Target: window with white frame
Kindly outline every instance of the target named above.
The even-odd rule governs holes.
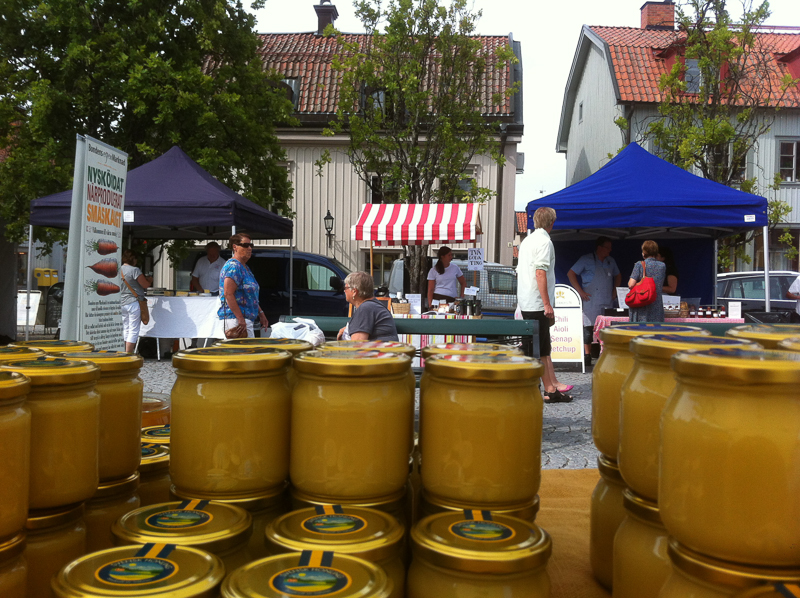
[[[379,175],[375,174],[370,177],[369,189],[370,203],[376,204],[393,203],[397,203],[398,195],[396,188]]]
[[[800,181],[800,140],[779,140],[779,172],[783,182],[791,183]]]

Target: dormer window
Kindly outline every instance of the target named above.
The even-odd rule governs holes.
[[[684,78],[686,85],[686,93],[690,93],[695,94],[699,93],[702,83],[702,76],[699,65],[699,59],[686,59],[685,64],[685,71]]]
[[[292,103],[295,108],[297,108],[299,103],[300,86],[300,82],[299,78],[282,78],[281,83],[286,92],[287,99]]]

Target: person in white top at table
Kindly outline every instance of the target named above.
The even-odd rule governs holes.
[[[196,264],[191,276],[190,290],[196,291],[201,293],[208,290],[214,295],[218,295],[219,291],[219,280],[220,272],[226,261],[220,257],[220,245],[213,241],[206,244],[206,255],[201,257]]]
[[[792,322],[796,323],[800,323],[800,276],[792,283],[786,293],[786,298],[792,300],[796,300],[796,305],[795,312],[792,316]]]
[[[453,256],[451,249],[446,246],[441,246],[437,253],[438,260],[435,266],[430,269],[427,277],[428,283],[427,300],[429,309],[431,309],[433,299],[453,303],[456,297],[463,297],[466,284],[465,276],[458,266],[451,263]],[[460,284],[460,293],[457,291]]]

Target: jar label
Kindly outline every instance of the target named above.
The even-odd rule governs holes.
[[[129,353],[101,350],[97,351],[81,351],[68,353],[64,353],[64,357],[75,359],[87,359],[118,358],[132,358],[133,356]]]
[[[44,356],[34,359],[21,361],[17,361],[7,364],[8,365],[14,368],[59,368],[80,366],[81,364],[65,359],[58,357],[51,357]]]
[[[368,526],[367,521],[360,517],[346,514],[344,514],[341,505],[324,506],[316,506],[317,515],[304,520],[301,525],[305,530],[314,533],[328,535],[340,535],[353,533],[364,529]]]
[[[114,561],[99,568],[95,573],[95,578],[110,585],[127,586],[144,585],[167,579],[176,574],[178,570],[178,564],[166,558],[177,546],[170,544],[156,544],[150,543],[143,546],[134,557]]]
[[[333,556],[333,552],[311,551],[302,551],[299,566],[279,572],[270,579],[270,587],[278,592],[282,592],[290,596],[331,596],[348,588],[353,582],[347,573],[331,567]]]
[[[142,432],[142,437],[153,438],[161,438],[170,437],[170,425],[166,425],[144,430]]]
[[[464,510],[465,520],[459,521],[452,524],[449,528],[450,532],[459,537],[471,540],[485,542],[497,542],[507,540],[515,536],[515,531],[510,527],[492,520],[491,512],[486,511]]]
[[[203,526],[209,523],[213,518],[212,514],[204,511],[209,502],[208,500],[188,500],[182,502],[177,509],[162,511],[149,516],[145,521],[146,524],[154,528],[165,529],[174,529],[181,530],[195,528]]]
[[[159,451],[160,445],[156,444],[148,443],[143,443],[141,446],[141,457],[143,458],[151,456],[157,454]]]

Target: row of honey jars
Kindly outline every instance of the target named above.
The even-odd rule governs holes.
[[[800,567],[800,500],[800,392],[800,354],[794,352],[735,349],[680,352],[671,359],[678,383],[663,412],[658,503],[661,517],[671,536],[683,546],[711,558],[758,567]]]
[[[31,414],[25,403],[30,387],[30,380],[18,372],[0,372],[0,453],[4,457],[0,466],[0,538],[0,544],[20,533],[24,528],[28,513]]]

